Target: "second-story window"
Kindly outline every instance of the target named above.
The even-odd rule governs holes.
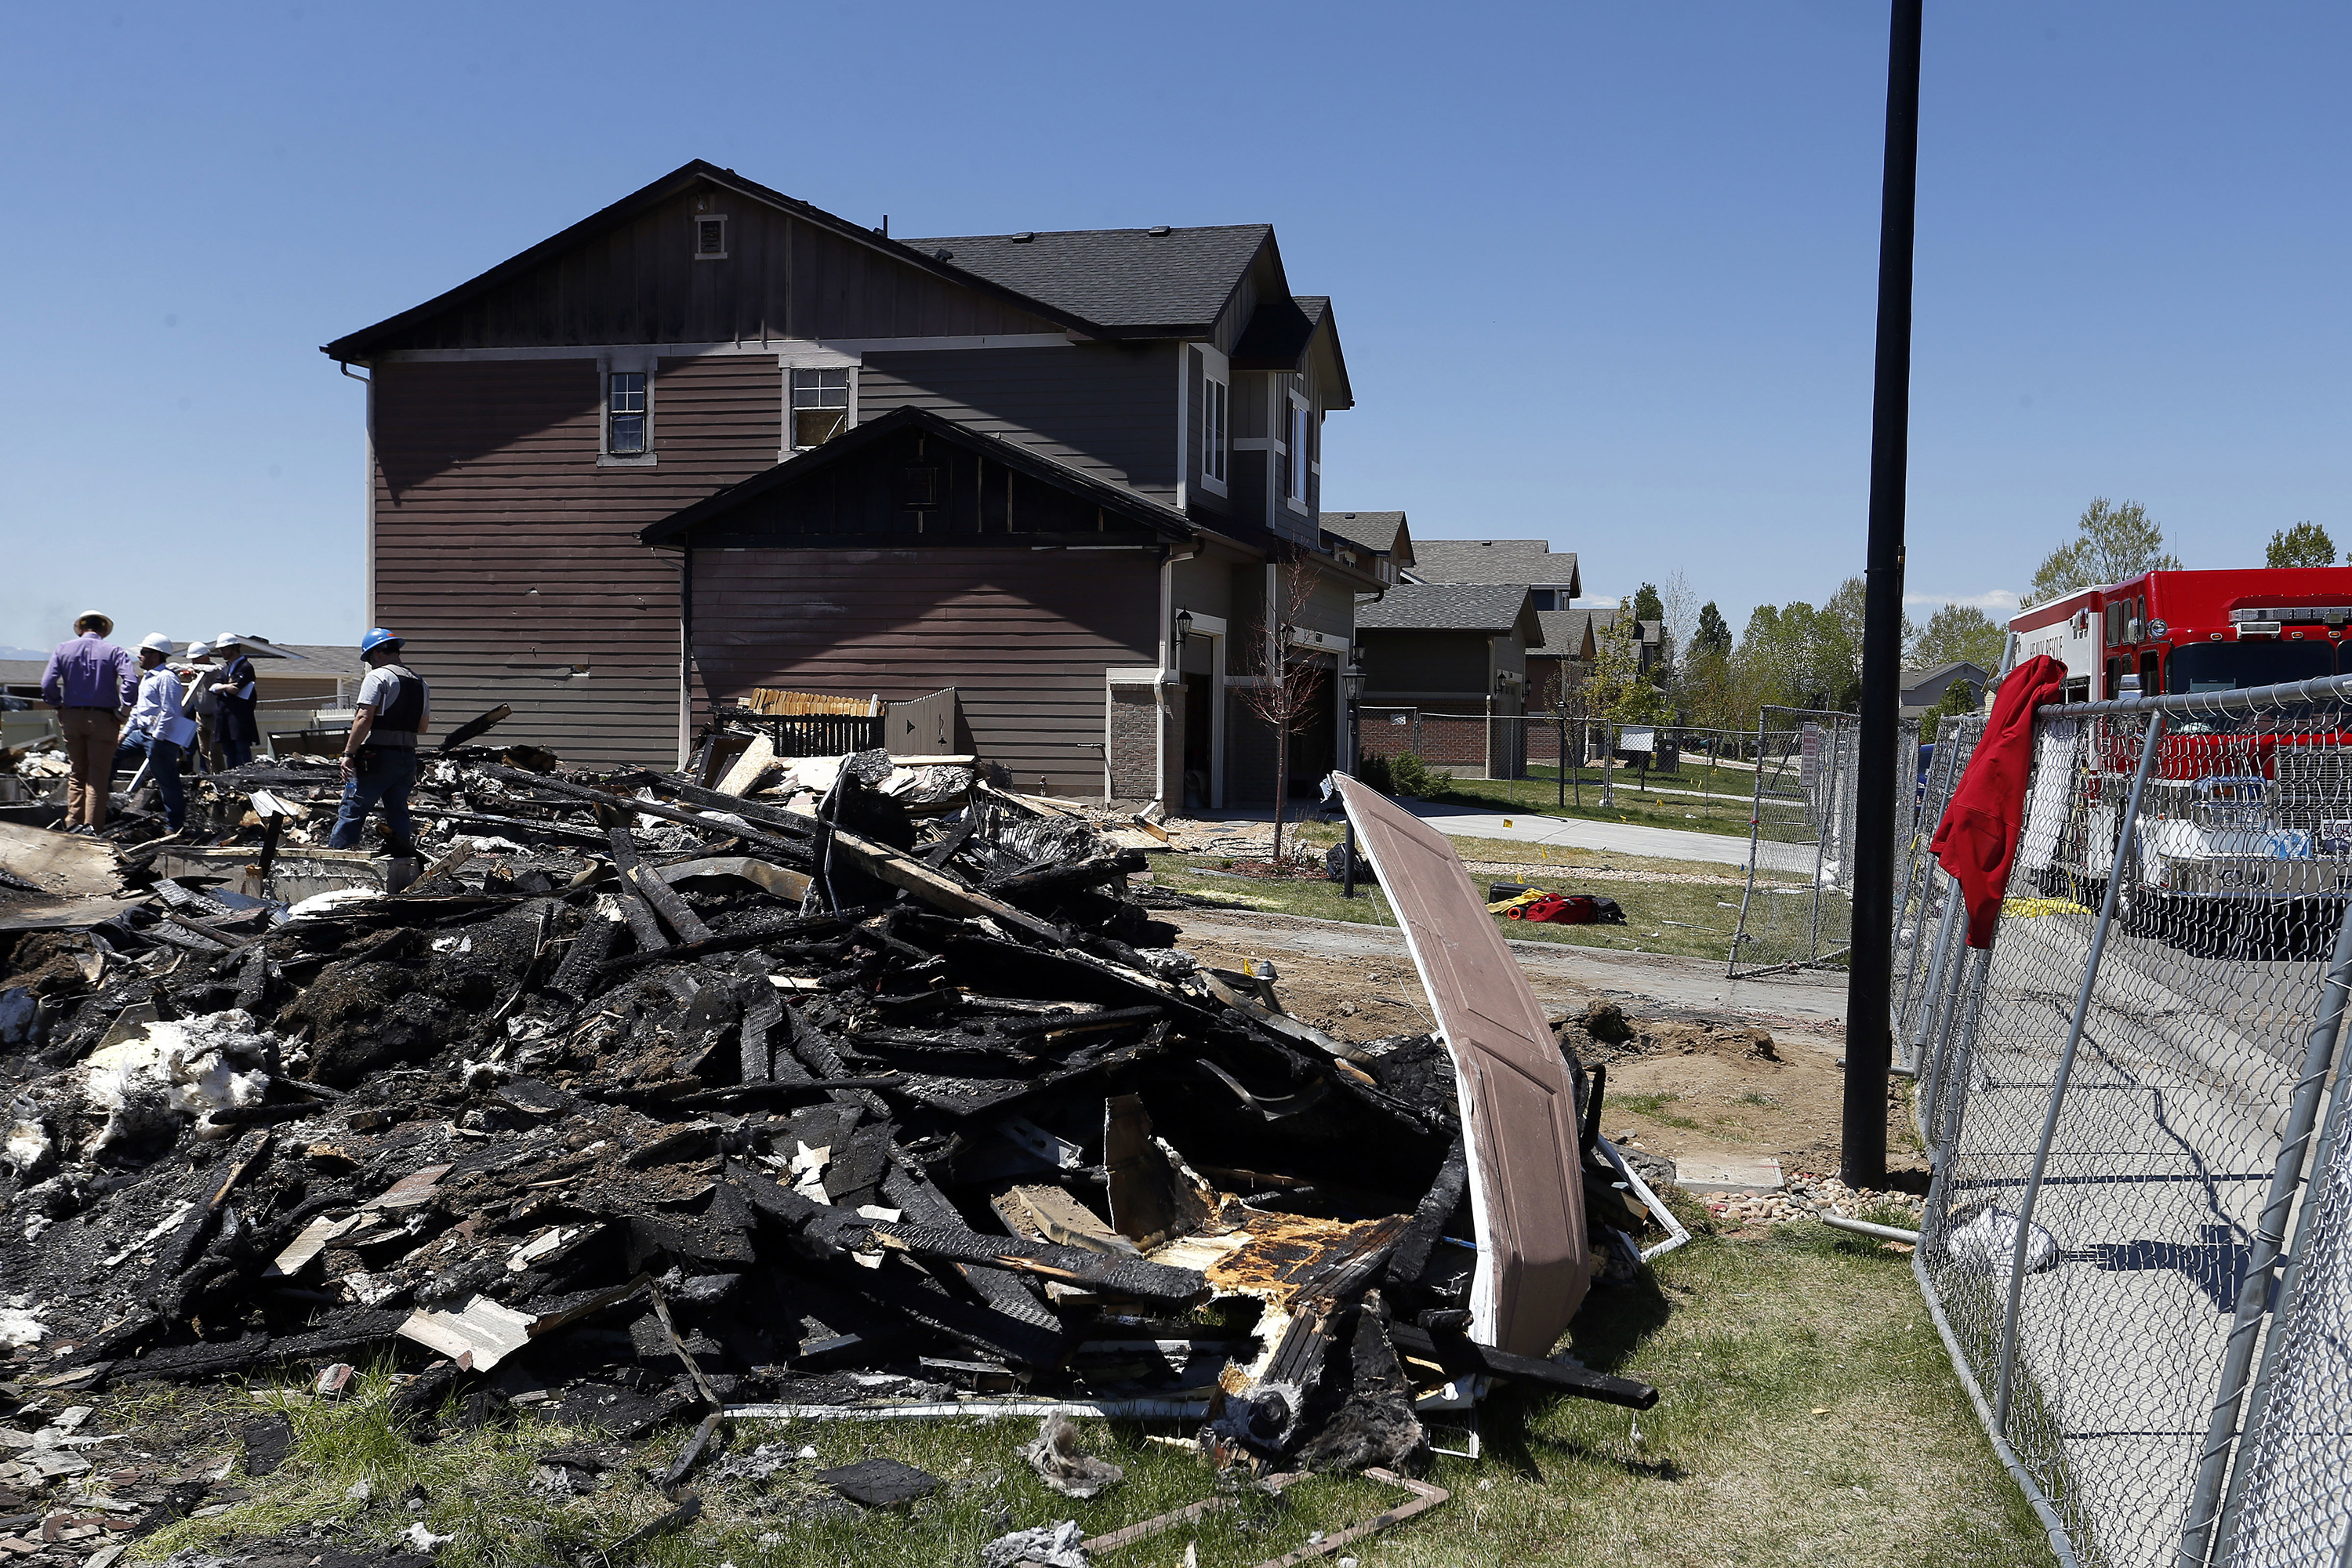
[[[1227,431],[1229,406],[1229,389],[1226,383],[1212,378],[1205,378],[1203,384],[1202,441],[1202,472],[1204,479],[1222,487],[1227,480]]]
[[[1307,477],[1311,456],[1309,447],[1311,425],[1308,409],[1304,404],[1294,400],[1289,403],[1286,437],[1287,455],[1285,489],[1288,500],[1303,505],[1308,493]]]
[[[850,405],[850,371],[845,368],[794,370],[791,373],[791,443],[794,449],[807,449],[822,444],[846,427]]]
[[[641,373],[614,373],[608,377],[607,419],[607,452],[616,456],[641,456],[648,450],[646,374]]]

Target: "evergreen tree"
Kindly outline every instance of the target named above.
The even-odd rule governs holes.
[[[2266,565],[2272,568],[2322,567],[2335,564],[2336,553],[2332,540],[2324,527],[2305,520],[2286,530],[2273,531],[2266,551]]]

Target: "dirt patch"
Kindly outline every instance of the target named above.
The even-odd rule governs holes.
[[[1844,1036],[1842,1027],[1783,1017],[1765,1026],[1745,1018],[1667,1008],[1645,1009],[1638,999],[1602,997],[1591,989],[1530,972],[1530,984],[1554,1022],[1570,1020],[1567,1042],[1583,1062],[1608,1065],[1603,1128],[1612,1139],[1631,1129],[1631,1145],[1665,1159],[1701,1153],[1769,1154],[1788,1173],[1832,1172],[1838,1169],[1843,1112]],[[1206,963],[1238,971],[1248,961],[1272,961],[1279,976],[1276,988],[1286,1010],[1343,1039],[1360,1042],[1433,1028],[1425,995],[1398,938],[1394,963],[1304,953],[1270,929],[1261,940],[1242,940],[1188,928],[1183,946]],[[1926,1168],[1898,1090],[1889,1084],[1889,1168],[1923,1175]],[[1622,1026],[1607,1021],[1613,1008]]]

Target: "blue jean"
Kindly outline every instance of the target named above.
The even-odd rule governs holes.
[[[418,757],[414,751],[396,748],[363,748],[359,760],[368,769],[348,780],[329,847],[339,850],[360,847],[362,827],[370,810],[380,804],[388,827],[397,841],[413,841],[414,827],[406,805],[418,773]]]
[[[149,763],[148,776],[156,785],[168,828],[177,832],[184,822],[184,795],[181,772],[183,748],[175,742],[143,735],[131,735],[119,747],[114,761],[114,771],[119,773],[127,767],[135,771],[141,760]]]

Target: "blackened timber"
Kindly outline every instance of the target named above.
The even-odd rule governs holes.
[[[609,958],[624,922],[592,912],[577,935],[549,984],[551,990],[575,1002],[583,1001],[588,985],[595,979]]]
[[[682,780],[675,775],[661,775],[653,781],[655,786],[692,803],[738,816],[755,825],[813,838],[817,826],[814,818],[779,807],[761,805]]]
[[[927,1225],[944,1230],[962,1228],[960,1212],[929,1178],[894,1146],[892,1162],[885,1170],[881,1190],[886,1199],[919,1226]],[[1058,1333],[1062,1324],[1027,1284],[998,1265],[943,1258],[996,1312],[1045,1328],[1049,1325]]]
[[[1434,1182],[1419,1204],[1389,1263],[1386,1278],[1392,1286],[1407,1285],[1419,1279],[1427,1265],[1430,1253],[1460,1206],[1466,1192],[1468,1173],[1465,1143],[1458,1132],[1452,1142]]]
[[[539,836],[583,847],[604,848],[608,841],[603,833],[571,825],[484,813],[433,807],[417,804],[415,813],[443,823],[458,823],[496,828],[509,834]]]
[[[1656,1405],[1660,1392],[1651,1384],[1550,1360],[1518,1355],[1459,1336],[1432,1334],[1415,1325],[1399,1322],[1391,1325],[1391,1336],[1399,1350],[1432,1362],[1452,1373],[1483,1373],[1492,1376],[1534,1383],[1581,1397],[1637,1410],[1648,1410]]]
[[[614,826],[609,832],[609,843],[618,882],[618,902],[627,924],[640,949],[648,954],[664,951],[673,945],[662,931],[656,910],[633,876],[639,863],[634,841],[625,826]]]
[[[641,864],[632,867],[623,874],[673,930],[682,942],[689,943],[708,940],[714,934],[682,896],[659,876]]]
[[[532,788],[544,789],[625,812],[637,812],[681,824],[705,833],[731,836],[756,846],[796,868],[813,867],[807,847],[748,828],[710,821],[707,816],[656,802],[633,797],[499,764],[484,764],[483,771],[496,778]]]
[[[740,1080],[746,1086],[766,1082],[772,1078],[772,1049],[768,1037],[774,1026],[783,1021],[783,1010],[772,986],[762,983],[747,997],[739,1028]]]
[[[792,936],[808,936],[838,930],[874,911],[863,907],[835,913],[794,917],[713,936],[699,942],[681,944],[656,952],[630,954],[604,963],[602,973],[618,973],[650,964],[694,959],[709,954],[762,947]],[[785,956],[800,956],[788,951]]]
[[[882,1246],[961,1264],[978,1264],[1033,1274],[1110,1293],[1181,1301],[1192,1301],[1206,1289],[1206,1279],[1199,1271],[1153,1263],[1139,1258],[1106,1254],[1077,1247],[914,1223],[866,1221],[869,1234]]]
[[[1069,891],[1101,884],[1117,877],[1144,870],[1149,863],[1140,851],[1122,851],[1112,855],[1094,857],[1062,865],[1050,865],[986,879],[982,886],[987,893],[1007,899]]]

